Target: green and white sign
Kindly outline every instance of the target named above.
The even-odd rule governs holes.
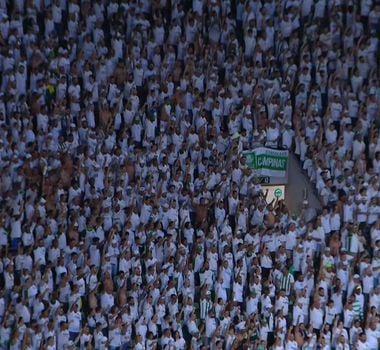
[[[251,169],[255,170],[256,175],[260,176],[279,177],[286,177],[287,170],[288,160],[289,155],[287,150],[276,150],[264,147],[260,147],[250,151],[245,151],[244,155],[246,159],[246,163]]]
[[[280,198],[282,195],[282,189],[280,188],[276,188],[274,191],[274,195],[276,198]]]
[[[285,200],[285,185],[268,185],[270,186],[263,185],[262,188],[263,188],[263,192],[266,193],[266,199],[267,203],[278,200]]]

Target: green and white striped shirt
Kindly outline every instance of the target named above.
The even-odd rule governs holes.
[[[204,298],[200,300],[200,318],[201,320],[205,320],[205,319],[212,307],[212,303],[211,300],[207,299],[208,298]]]

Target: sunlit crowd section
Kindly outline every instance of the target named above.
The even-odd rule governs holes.
[[[380,0],[0,0],[0,350],[73,350],[155,350],[378,350],[380,346],[380,69]],[[314,208],[307,199],[299,203],[299,211],[290,211],[285,200],[271,199],[243,154],[258,147],[285,150],[296,156],[323,209]]]

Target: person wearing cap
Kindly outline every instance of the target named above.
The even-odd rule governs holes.
[[[361,319],[363,319],[364,302],[365,302],[364,296],[362,292],[362,288],[361,285],[356,285],[354,288],[353,296],[355,297],[355,300],[353,304],[354,310],[357,314],[357,318],[358,317]]]
[[[281,145],[283,148],[291,150],[293,146],[295,135],[294,129],[293,131],[292,128],[292,123],[289,121],[285,121],[285,122],[281,131]]]
[[[323,252],[323,253],[321,257],[322,261],[322,265],[326,267],[327,267],[327,264],[330,267],[334,266],[335,263],[334,258],[331,254],[331,249],[328,247],[326,247]]]
[[[205,321],[208,314],[212,307],[211,295],[211,291],[209,290],[207,290],[203,292],[204,294],[202,298],[201,296],[199,307],[200,308],[199,311],[200,319],[203,321]]]

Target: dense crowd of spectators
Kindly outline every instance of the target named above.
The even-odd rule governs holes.
[[[379,68],[380,6],[379,0],[230,0],[120,0],[0,0],[0,349],[112,349],[169,349],[378,350],[380,346],[380,140],[379,136],[380,90]],[[297,154],[324,207],[320,213],[303,201],[299,214],[290,212],[283,201],[269,201],[254,173],[247,166],[242,152],[261,145],[285,148]]]

